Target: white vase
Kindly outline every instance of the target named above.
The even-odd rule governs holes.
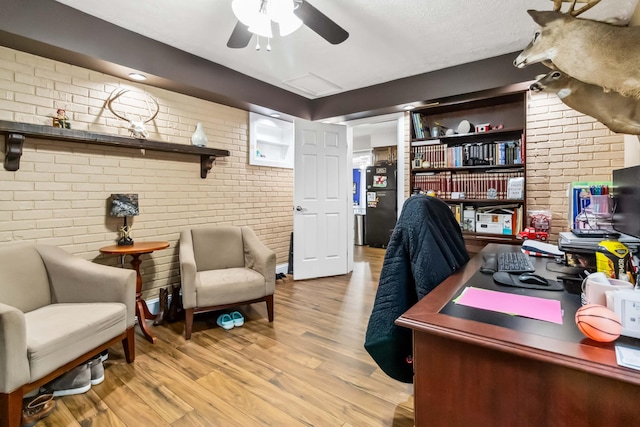
[[[196,129],[192,135],[191,137],[191,141],[192,145],[196,146],[205,147],[207,144],[208,140],[201,123],[197,123]]]

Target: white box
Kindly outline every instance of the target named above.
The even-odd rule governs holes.
[[[513,234],[513,228],[512,215],[508,214],[482,213],[476,213],[476,232],[481,233],[504,234],[509,235]]]

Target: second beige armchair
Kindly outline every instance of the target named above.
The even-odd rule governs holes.
[[[193,319],[194,314],[203,312],[226,309],[231,307],[259,302],[266,302],[269,322],[274,319],[273,298],[275,287],[275,253],[263,244],[250,227],[224,226],[206,228],[197,228],[181,231],[179,247],[180,270],[182,283],[182,298],[185,311],[185,338],[190,339],[192,331]]]

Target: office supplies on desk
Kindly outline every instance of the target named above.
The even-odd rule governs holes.
[[[555,245],[534,240],[524,240],[521,249],[526,255],[535,256],[540,256],[553,258],[556,257],[561,257],[565,254]]]
[[[603,239],[599,237],[578,237],[571,232],[560,232],[558,242],[559,249],[568,252],[575,250],[589,250],[594,252],[598,245]],[[626,234],[620,233],[618,240],[626,245],[634,254],[640,250],[640,239],[634,237]]]
[[[500,285],[528,289],[532,289],[554,291],[560,291],[564,290],[564,286],[561,283],[554,280],[546,279],[544,284],[538,281],[531,283],[521,279],[522,275],[530,274],[532,273],[514,274],[510,274],[506,272],[497,272],[493,274],[493,278],[496,283]]]
[[[615,347],[616,359],[618,365],[626,367],[632,369],[640,370],[640,349],[622,345],[616,343]]]
[[[542,298],[520,295],[495,291],[473,287],[466,287],[454,303],[481,309],[511,314],[554,323],[559,324],[563,324],[562,315],[562,311],[560,301]]]
[[[535,268],[531,262],[528,255],[521,252],[502,252],[497,255],[497,271],[502,271],[514,273],[518,273],[531,272],[535,271]]]

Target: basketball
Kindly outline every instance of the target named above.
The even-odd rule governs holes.
[[[622,329],[622,324],[620,319],[616,313],[601,305],[593,304],[589,304],[579,308],[576,313],[575,318],[575,322],[582,333],[587,337],[595,341],[602,342],[610,342],[615,340],[620,336]]]

